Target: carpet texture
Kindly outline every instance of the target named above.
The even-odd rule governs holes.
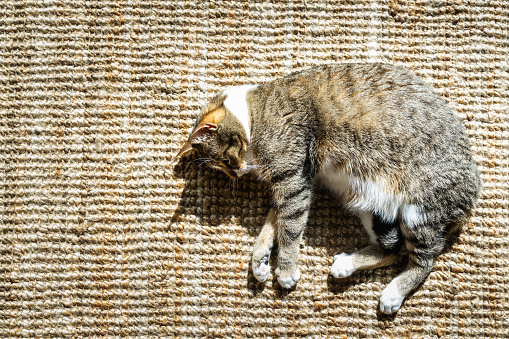
[[[29,0],[25,1],[0,1],[0,337],[86,337],[90,336],[215,337],[313,337],[320,338],[380,337],[508,338],[509,318],[509,59],[509,2],[505,0],[460,0],[284,1],[274,4],[258,1],[101,1]],[[179,161],[176,156],[202,104],[226,86],[261,82],[322,63],[381,61],[408,67],[423,77],[454,107],[468,130],[485,186],[477,208],[457,242],[440,258],[428,279],[406,302],[395,317],[381,317],[376,311],[381,291],[403,266],[360,272],[342,281],[329,277],[333,254],[362,247],[368,240],[358,221],[325,192],[319,191],[305,235],[300,259],[301,279],[294,291],[282,290],[273,278],[267,284],[256,283],[249,269],[250,249],[268,211],[268,189],[249,176],[235,182],[196,163]]]

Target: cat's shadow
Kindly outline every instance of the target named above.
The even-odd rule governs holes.
[[[247,175],[234,182],[223,173],[214,171],[203,165],[190,159],[182,159],[173,167],[173,176],[184,180],[184,186],[176,209],[170,221],[177,228],[189,221],[188,217],[212,229],[218,225],[232,223],[232,218],[246,229],[248,236],[255,238],[260,231],[270,208],[270,189],[253,176]],[[305,233],[305,244],[315,249],[320,248],[325,254],[332,266],[334,255],[343,252],[350,253],[368,244],[368,238],[357,217],[345,211],[338,200],[323,189],[317,187]],[[357,272],[345,279],[336,279],[329,274],[327,278],[327,290],[334,294],[339,295],[366,281],[379,281],[385,286],[403,269],[406,262],[404,258],[398,263],[389,267]],[[281,287],[274,276],[275,260],[278,248],[274,248],[270,259],[271,275],[268,282],[258,282],[254,276],[249,262],[247,285],[253,296],[260,295],[271,283],[275,298],[283,299],[295,291],[295,287],[291,289],[285,289]],[[395,315],[388,316],[378,313],[378,319],[392,321]]]
[[[173,179],[183,179],[184,188],[178,187],[181,192],[177,206],[170,220],[172,224],[189,221],[190,216],[202,225],[212,227],[238,221],[247,230],[249,235],[255,237],[261,229],[266,216],[269,210],[269,195],[268,188],[251,176],[246,175],[236,180],[231,179],[223,173],[211,169],[199,161],[195,160],[191,157],[182,159],[173,166]]]
[[[190,157],[182,159],[173,166],[173,177],[183,179],[184,186],[176,209],[170,221],[177,228],[189,221],[190,216],[202,225],[206,225],[211,229],[218,225],[231,223],[232,219],[239,222],[246,230],[248,235],[255,238],[260,231],[270,208],[270,190],[266,185],[260,182],[253,176],[247,175],[234,181],[221,172],[214,171]],[[351,252],[361,247],[367,243],[367,237],[358,219],[343,209],[339,201],[323,189],[317,187],[307,227],[304,236],[306,245],[321,249],[329,259],[331,265],[333,255],[343,252]],[[254,296],[262,293],[268,284],[272,284],[275,296],[281,298],[293,293],[294,289],[285,289],[280,287],[273,273],[275,266],[275,258],[277,254],[277,247],[272,251],[271,264],[272,273],[269,282],[259,283],[253,275],[250,262],[249,267],[247,286]],[[329,275],[327,281],[328,290],[336,294],[342,293],[355,284],[359,283],[358,278],[336,279]]]

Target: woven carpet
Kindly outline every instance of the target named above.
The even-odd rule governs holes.
[[[98,1],[88,0],[0,1],[0,337],[83,337],[94,336],[197,337],[301,337],[330,338],[380,337],[508,338],[509,318],[509,59],[509,2],[505,0],[460,0],[284,1],[273,4],[259,1]],[[202,104],[215,93],[231,85],[262,82],[294,71],[323,63],[381,61],[408,67],[423,77],[454,107],[467,128],[485,186],[477,208],[456,243],[440,257],[429,278],[405,303],[395,317],[377,315],[378,298],[385,285],[402,269],[402,265],[359,273],[341,281],[329,277],[333,254],[362,247],[368,240],[357,219],[342,209],[338,201],[322,190],[315,199],[300,258],[301,278],[295,290],[283,290],[274,279],[265,284],[255,282],[249,267],[251,248],[267,213],[270,199],[267,188],[250,176],[236,181],[196,163],[175,158]]]

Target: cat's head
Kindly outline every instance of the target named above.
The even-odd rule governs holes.
[[[242,124],[239,120],[224,104],[226,96],[225,94],[217,96],[206,105],[198,116],[190,136],[183,146],[177,156],[181,156],[194,150],[202,161],[212,168],[223,172],[231,178],[237,178],[249,171],[250,167],[246,160],[249,144],[246,132]]]

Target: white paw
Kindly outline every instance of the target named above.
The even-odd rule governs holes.
[[[356,271],[355,270],[352,259],[352,255],[346,254],[347,253],[342,253],[334,256],[334,262],[331,268],[331,273],[334,277],[339,278],[344,278],[349,276]]]
[[[300,278],[300,273],[298,268],[292,275],[288,277],[284,277],[278,276],[278,281],[281,286],[287,289],[289,289],[293,287],[297,282]]]
[[[253,269],[253,273],[256,279],[261,282],[265,282],[268,278],[270,274],[270,265],[266,264],[262,262],[256,269]]]
[[[404,298],[398,290],[396,284],[390,283],[383,291],[380,300],[380,312],[387,314],[391,314],[397,312],[400,308]]]

